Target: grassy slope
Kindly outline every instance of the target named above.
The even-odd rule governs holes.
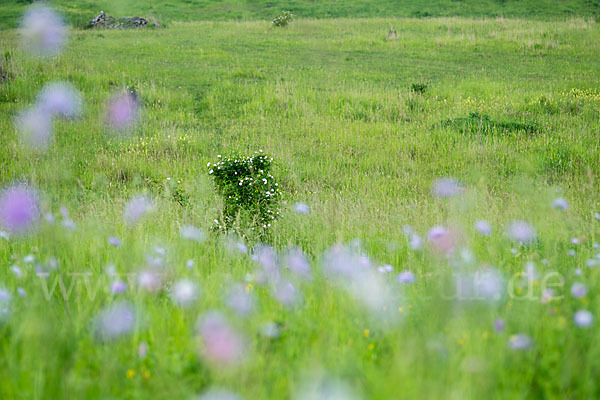
[[[170,29],[146,32],[74,31],[70,47],[60,58],[47,62],[29,60],[16,50],[7,66],[13,78],[0,88],[0,183],[24,178],[42,188],[50,210],[66,203],[79,226],[76,235],[49,227],[35,237],[0,245],[1,265],[8,265],[34,250],[41,260],[58,257],[64,272],[86,270],[100,278],[105,264],[114,261],[121,272],[132,271],[143,263],[145,252],[154,245],[167,246],[173,276],[193,275],[203,285],[203,302],[189,312],[174,308],[166,296],[126,295],[146,310],[146,326],[130,339],[113,344],[95,343],[89,320],[111,296],[103,293],[88,302],[83,291],[65,304],[57,297],[46,303],[36,278],[19,281],[7,271],[0,274],[5,287],[24,286],[30,295],[26,300],[15,300],[21,309],[2,330],[1,397],[63,397],[68,390],[74,398],[145,398],[149,396],[186,398],[211,383],[234,388],[249,398],[286,398],[305,369],[318,365],[344,377],[371,398],[396,398],[400,387],[406,398],[484,398],[492,391],[505,398],[597,398],[600,344],[595,339],[599,328],[578,332],[571,327],[572,312],[581,304],[569,299],[550,308],[537,302],[503,302],[495,309],[461,309],[427,296],[435,293],[435,284],[423,279],[406,293],[407,321],[391,331],[361,315],[322,280],[306,288],[303,307],[290,313],[271,300],[265,289],[256,288],[261,308],[257,316],[239,324],[250,332],[254,356],[240,374],[206,369],[194,355],[193,325],[200,310],[218,306],[227,280],[241,280],[253,267],[247,259],[233,259],[211,240],[193,247],[177,240],[179,225],[188,222],[207,227],[219,208],[203,167],[218,154],[262,148],[275,156],[288,202],[307,201],[315,211],[305,219],[289,214],[274,229],[275,246],[300,245],[315,258],[330,244],[360,236],[375,259],[422,273],[442,268],[435,257],[408,251],[400,227],[407,222],[423,232],[436,223],[454,224],[472,236],[472,221],[485,216],[497,229],[492,239],[469,239],[477,258],[501,268],[506,274],[521,270],[525,260],[546,258],[573,283],[573,270],[588,257],[599,232],[589,213],[599,206],[598,98],[569,96],[571,88],[596,89],[600,86],[599,26],[579,20],[564,22],[387,19],[341,20],[299,20],[286,29],[271,29],[267,22],[174,24]],[[87,107],[83,121],[57,124],[57,141],[48,154],[35,158],[18,147],[11,118],[32,101],[43,83],[56,79],[70,80],[84,93]],[[102,130],[102,105],[114,88],[135,85],[145,103],[145,121],[131,142],[115,142]],[[536,136],[462,134],[453,129],[436,127],[439,121],[468,114],[476,110],[495,119],[539,123],[544,132]],[[140,229],[130,231],[119,222],[123,202],[131,194],[146,190],[157,197],[160,212]],[[510,218],[526,218],[536,224],[542,243],[512,256],[502,228]],[[432,200],[428,191],[435,177],[453,175],[472,186],[464,201],[446,203]],[[268,343],[253,334],[265,320],[281,320],[288,328],[281,342]],[[531,353],[515,354],[505,351],[509,333],[526,332],[535,338],[536,348]],[[593,290],[584,307],[598,310],[599,272],[585,269],[585,279]],[[581,234],[589,239],[576,258],[565,256],[566,241]],[[567,215],[550,209],[548,203],[559,192],[572,202]],[[490,324],[498,314],[508,320],[507,334],[493,335]],[[191,202],[184,208],[169,195],[174,181]],[[137,342],[149,341],[151,357],[141,362],[135,356]],[[422,97],[408,92],[410,83],[427,81],[431,87]],[[15,48],[15,31],[0,34],[1,48]],[[124,239],[124,249],[110,249],[105,238],[115,233]],[[399,41],[385,40],[390,25],[398,31]],[[199,266],[191,273],[182,264],[193,257]],[[125,377],[129,368],[138,371],[133,381]],[[143,369],[152,371],[150,380],[140,376]],[[482,362],[486,368],[467,373]]]
[[[247,0],[243,1],[187,0],[156,1],[150,0],[79,0],[75,2],[68,0],[54,0],[50,2],[63,12],[72,23],[81,24],[87,22],[101,10],[116,16],[153,16],[167,23],[173,21],[271,19],[283,10],[290,10],[301,18],[372,17],[411,17],[444,16],[493,17],[501,16],[547,19],[562,18],[575,16],[596,17],[600,14],[600,3],[596,0],[448,0],[425,1],[391,0],[323,0],[283,0],[265,1]],[[0,28],[15,25],[25,6],[25,2],[17,0],[5,0],[0,5]]]

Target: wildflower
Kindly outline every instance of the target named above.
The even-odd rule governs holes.
[[[497,270],[491,267],[487,267],[475,272],[473,278],[475,295],[477,299],[482,299],[488,301],[496,301],[501,299],[504,289],[504,279],[501,273]]]
[[[147,355],[148,351],[148,344],[145,342],[141,342],[138,346],[138,356],[140,359],[144,359]]]
[[[505,321],[501,318],[497,318],[494,322],[494,329],[496,333],[499,333],[503,331],[505,327]]]
[[[272,294],[279,302],[285,306],[290,307],[294,306],[301,298],[301,294],[291,282],[284,280],[278,279],[280,280],[275,281],[272,288]]]
[[[161,277],[159,273],[152,269],[148,269],[139,273],[137,278],[137,282],[140,287],[145,290],[149,292],[156,292],[160,290],[162,286],[162,282]]]
[[[245,289],[243,285],[239,284],[235,284],[235,285],[231,287],[226,297],[226,303],[229,308],[236,312],[240,315],[245,316],[249,314],[254,307],[254,299],[252,295]]]
[[[7,242],[10,238],[10,237],[9,233],[4,231],[0,231],[0,238],[6,240]]]
[[[582,328],[586,328],[590,326],[593,322],[593,316],[591,312],[586,310],[578,310],[574,315],[574,321],[577,326]]]
[[[477,231],[484,236],[490,236],[492,233],[492,228],[490,224],[486,221],[484,220],[479,220],[477,221],[476,221],[474,226]]]
[[[438,251],[446,254],[451,253],[454,249],[456,239],[450,231],[444,227],[440,226],[434,226],[428,233],[428,241],[433,245],[434,249]]]
[[[21,298],[27,297],[26,296],[26,292],[22,287],[18,287],[17,290],[17,292]]]
[[[288,268],[296,275],[305,279],[312,279],[310,268],[310,264],[301,250],[297,249],[293,249],[288,252],[286,259],[286,263]]]
[[[108,125],[113,129],[117,131],[125,131],[133,127],[137,122],[139,115],[139,107],[137,95],[132,91],[119,94],[114,96],[110,99],[107,107],[106,118]]]
[[[147,197],[143,195],[138,195],[131,199],[126,205],[123,213],[123,217],[125,221],[128,225],[133,225],[137,224],[144,215],[153,210],[154,206],[152,201]]]
[[[599,265],[600,263],[597,259],[590,259],[586,260],[586,265],[588,268],[592,268]]]
[[[116,280],[112,282],[110,286],[110,290],[112,294],[120,294],[125,292],[127,288],[127,284],[121,280]]]
[[[126,302],[117,302],[103,309],[96,318],[96,331],[99,337],[103,340],[115,339],[129,333],[134,329],[136,319],[134,307]]]
[[[412,284],[416,281],[416,277],[414,273],[412,271],[408,270],[403,270],[397,277],[397,282],[403,284]]]
[[[534,228],[526,222],[521,220],[515,220],[511,222],[508,228],[507,233],[510,238],[516,241],[526,244],[533,242],[536,238],[536,233]]]
[[[15,125],[19,133],[21,142],[23,145],[34,151],[44,151],[49,147],[52,137],[53,128],[51,116],[49,113],[37,108],[22,111],[15,119]]]
[[[113,236],[108,238],[108,243],[113,246],[118,247],[122,246],[122,241],[117,237],[116,237]]]
[[[21,278],[23,274],[21,269],[19,266],[15,265],[14,264],[11,268],[11,270],[15,276],[15,277],[20,278]]]
[[[193,282],[186,279],[182,279],[175,283],[173,287],[171,296],[174,302],[178,305],[182,307],[187,307],[193,304],[198,298],[198,290],[197,285]]]
[[[131,379],[130,380],[134,378],[136,374],[136,371],[132,369],[128,369],[126,373],[126,375],[127,379]]]
[[[0,322],[4,321],[8,316],[10,313],[10,302],[11,304],[12,297],[9,292],[1,287],[0,288]]]
[[[423,244],[423,240],[420,235],[415,234],[411,234],[410,237],[409,243],[409,247],[413,250],[419,250],[422,248]]]
[[[299,214],[303,214],[305,215],[310,213],[310,208],[307,204],[303,203],[295,203],[294,206],[294,211]]]
[[[29,8],[25,13],[21,25],[21,31],[25,48],[32,54],[38,56],[55,56],[62,50],[67,38],[67,30],[60,15],[50,8],[43,6],[35,6]]]
[[[532,340],[528,335],[524,334],[515,334],[517,335],[512,335],[509,340],[509,347],[513,350],[528,350],[532,345]]]
[[[571,294],[573,297],[578,299],[586,296],[588,291],[587,287],[584,284],[580,283],[574,283],[571,287]]]
[[[202,346],[201,351],[202,355],[209,361],[220,365],[231,366],[241,362],[246,352],[246,345],[245,341],[230,325],[226,318],[220,312],[212,311],[203,315],[199,320],[197,324],[197,330],[200,336]]]
[[[554,199],[551,204],[553,208],[565,211],[568,209],[568,204],[567,200],[561,197]]]
[[[204,241],[205,237],[205,236],[204,232],[200,229],[196,227],[190,225],[186,225],[186,226],[181,227],[180,232],[181,237],[184,239],[200,242]]]
[[[277,338],[281,336],[281,329],[279,324],[275,322],[268,322],[264,324],[263,324],[260,330],[261,335],[268,338],[272,339]]]
[[[24,233],[32,229],[39,219],[40,210],[37,196],[34,191],[25,186],[20,185],[16,185],[6,188],[0,195],[0,223],[5,229],[11,233]]]
[[[441,178],[436,181],[432,186],[431,190],[434,197],[442,198],[446,198],[455,196],[460,194],[464,191],[464,187],[456,180],[452,178]]]
[[[393,271],[393,266],[389,265],[390,264],[386,264],[377,268],[378,272],[382,273],[380,274],[385,274],[389,273]]]
[[[363,333],[365,337],[369,337],[370,333],[370,330],[369,329],[365,329]]]
[[[38,97],[37,104],[37,110],[48,114],[51,116],[59,116],[67,118],[73,118],[77,117],[81,114],[82,104],[81,96],[71,84],[60,82],[55,82],[47,85],[43,88]]]
[[[195,265],[195,261],[192,259],[188,259],[186,262],[186,266],[188,269],[192,269]]]

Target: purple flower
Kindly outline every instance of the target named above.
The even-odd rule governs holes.
[[[112,236],[108,238],[108,243],[113,246],[118,247],[122,246],[122,241],[117,237]]]
[[[200,336],[202,344],[201,352],[205,359],[216,364],[226,366],[232,366],[242,361],[246,352],[246,345],[245,341],[231,326],[225,317],[220,312],[212,311],[203,315],[199,320],[197,324],[197,330]]]
[[[574,315],[574,322],[578,327],[585,328],[589,327],[593,322],[593,316],[591,312],[586,310],[578,310]]]
[[[106,116],[108,125],[113,129],[119,131],[125,131],[133,127],[137,122],[139,115],[139,106],[137,96],[132,91],[113,96],[109,102],[107,108],[107,116]]]
[[[139,286],[143,289],[148,292],[156,292],[160,290],[162,286],[162,280],[160,274],[156,271],[152,269],[148,269],[139,273],[137,277],[137,282]]]
[[[229,291],[226,298],[226,303],[228,307],[240,315],[245,316],[249,314],[253,310],[254,306],[254,299],[252,295],[245,289],[243,285],[239,284],[235,284]]]
[[[567,200],[561,197],[554,199],[551,204],[553,208],[565,211],[568,209],[568,204]]]
[[[204,241],[205,237],[206,236],[202,230],[196,227],[189,225],[187,225],[180,228],[180,236],[184,239],[200,242]]]
[[[55,83],[50,83],[44,87],[38,97],[37,104],[37,109],[52,116],[59,116],[67,118],[73,118],[77,117],[81,114],[82,104],[82,100],[80,95],[72,85],[67,83],[57,82]]]
[[[124,282],[120,280],[116,280],[112,282],[110,286],[110,290],[112,294],[119,294],[124,293],[127,289],[127,284]]]
[[[428,233],[427,237],[429,242],[433,245],[434,249],[442,253],[451,253],[454,249],[456,240],[453,234],[449,230],[444,227],[440,226],[434,226]]]
[[[532,340],[528,335],[524,334],[515,334],[517,335],[512,335],[509,340],[509,347],[513,350],[528,350],[532,345]]]
[[[575,298],[581,298],[587,295],[588,291],[587,287],[584,284],[580,283],[574,283],[571,287],[571,295]]]
[[[49,147],[52,137],[53,128],[51,115],[49,113],[36,108],[23,111],[15,120],[15,125],[19,133],[21,143],[32,150],[37,151],[44,151]]]
[[[501,318],[497,318],[494,322],[494,329],[496,333],[499,333],[503,331],[505,327],[505,321]]]
[[[296,213],[305,215],[310,213],[310,208],[307,204],[303,203],[295,203],[293,207],[293,208]]]
[[[107,307],[99,313],[96,319],[96,330],[99,337],[103,340],[107,340],[116,339],[131,332],[134,328],[136,319],[134,307],[126,302],[117,302]]]
[[[397,282],[403,284],[412,284],[416,281],[416,277],[414,273],[413,272],[408,270],[405,270],[398,274],[397,278]]]
[[[307,279],[312,279],[310,265],[304,254],[300,249],[294,249],[289,251],[286,258],[286,262],[289,269],[296,275],[302,278]]]
[[[25,47],[32,54],[38,56],[55,56],[62,50],[67,38],[67,30],[60,15],[50,8],[43,6],[32,6],[26,12],[21,23],[21,30]]]
[[[32,229],[39,219],[40,213],[39,205],[37,196],[34,191],[23,185],[16,185],[6,188],[0,195],[0,223],[5,229],[11,233],[23,233]]]
[[[534,228],[526,222],[521,220],[513,220],[509,226],[507,232],[508,236],[513,240],[527,244],[534,241],[536,238],[536,233]]]
[[[153,210],[153,203],[150,198],[143,195],[138,195],[131,199],[126,205],[123,213],[123,217],[125,221],[128,225],[133,225],[137,224],[144,215]]]
[[[452,178],[441,178],[436,181],[432,186],[431,190],[434,197],[443,198],[452,197],[460,194],[464,191],[464,187],[456,180]]]
[[[141,342],[138,346],[138,356],[140,359],[144,359],[147,355],[149,346],[148,345],[146,342]]]
[[[171,297],[176,304],[182,307],[188,307],[197,301],[199,296],[199,291],[197,285],[193,282],[189,280],[185,279],[181,279],[173,285]]]
[[[477,231],[481,234],[485,236],[490,236],[492,233],[492,228],[490,224],[487,221],[483,220],[480,220],[476,221],[474,226]]]

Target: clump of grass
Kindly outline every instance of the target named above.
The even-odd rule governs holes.
[[[492,120],[488,115],[482,115],[478,112],[472,112],[467,117],[463,117],[445,120],[441,122],[441,127],[448,127],[459,130],[462,133],[480,133],[485,134],[502,133],[523,132],[529,134],[535,134],[540,132],[540,129],[538,125],[534,123],[524,123],[513,121],[498,121]]]
[[[424,94],[428,88],[428,84],[420,82],[414,82],[416,83],[412,83],[410,88],[413,93],[420,94]]]
[[[243,157],[233,156],[224,159],[219,155],[219,160],[215,164],[207,163],[208,172],[212,177],[223,200],[223,221],[215,220],[215,228],[219,230],[229,230],[233,228],[235,222],[238,217],[245,223],[249,224],[252,231],[257,227],[259,232],[264,232],[271,228],[271,224],[280,214],[278,207],[282,192],[278,183],[270,172],[273,159],[264,154],[261,149],[250,156]]]
[[[293,20],[294,15],[289,11],[283,11],[281,14],[274,18],[271,22],[273,26],[278,27],[285,27],[290,24]]]

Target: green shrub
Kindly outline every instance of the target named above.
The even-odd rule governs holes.
[[[535,134],[540,132],[540,129],[538,125],[534,123],[524,123],[513,121],[496,121],[491,119],[486,115],[482,115],[477,112],[472,112],[467,117],[463,117],[446,120],[441,122],[441,127],[450,127],[456,129],[462,133],[480,133],[485,134],[521,132],[529,134]]]
[[[273,26],[280,27],[284,27],[286,26],[293,21],[293,19],[294,15],[289,11],[283,11],[280,15],[276,17],[271,21]]]
[[[216,185],[218,193],[223,197],[223,221],[215,220],[216,228],[220,230],[231,230],[238,216],[248,216],[252,221],[243,221],[251,224],[251,229],[258,227],[260,231],[268,230],[273,222],[280,214],[278,207],[282,193],[277,182],[270,172],[273,159],[264,154],[261,149],[252,156],[245,157],[233,156],[226,158],[218,156],[219,160],[215,164],[208,163],[207,168]]]

